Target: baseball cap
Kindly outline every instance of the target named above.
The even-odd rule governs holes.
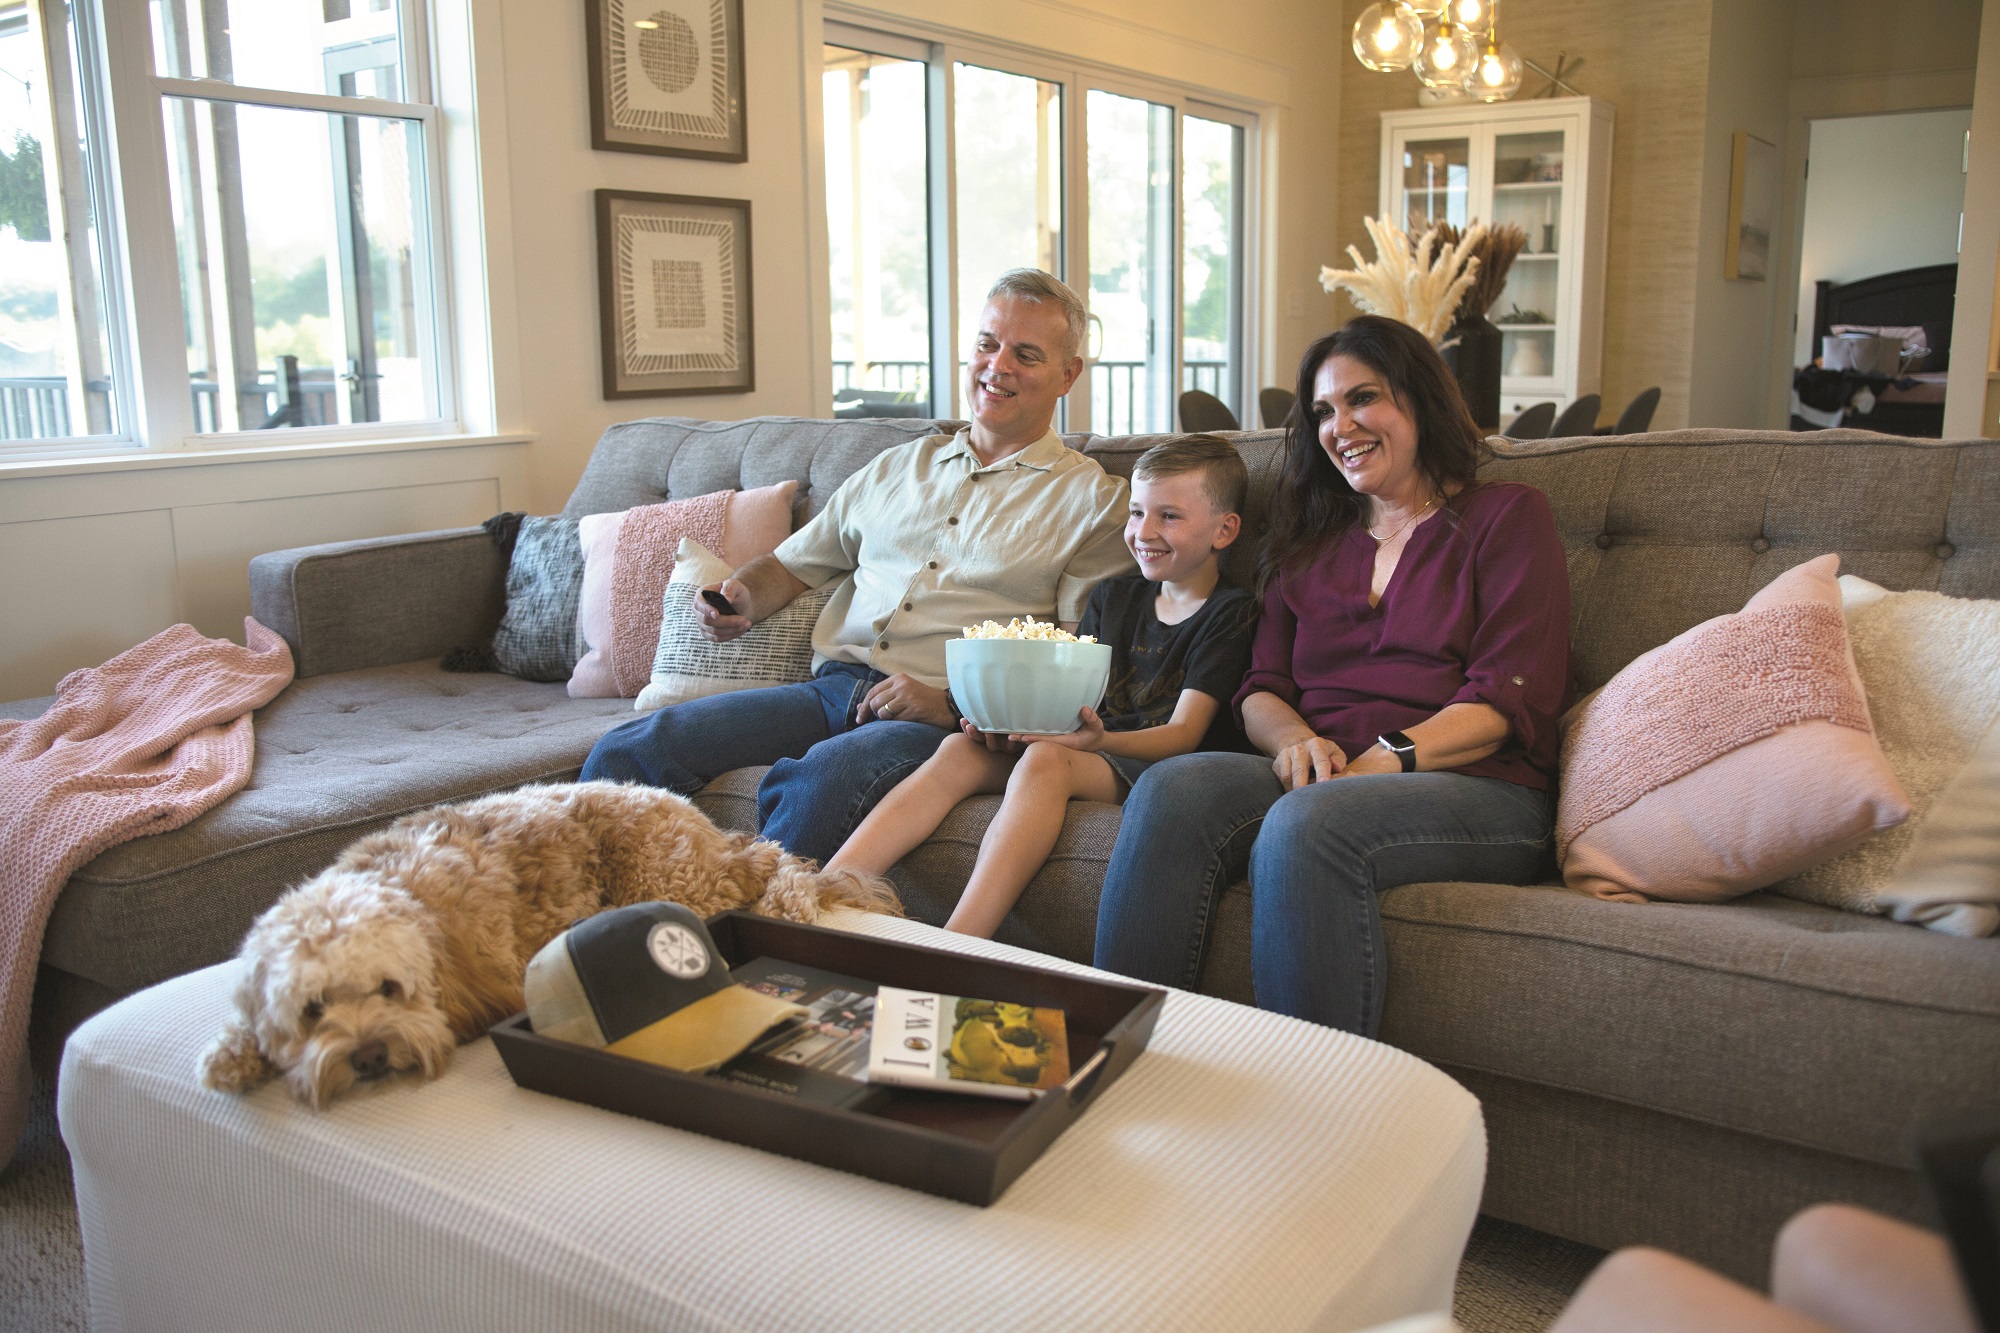
[[[607,910],[574,925],[544,946],[528,964],[524,981],[528,1015],[536,1034],[602,1049],[688,1072],[705,1072],[731,1059],[775,1023],[806,1013],[802,1007],[731,982],[728,966],[699,916],[679,903],[651,902]]]

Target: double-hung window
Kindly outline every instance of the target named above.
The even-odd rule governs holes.
[[[1086,299],[1091,321],[1084,375],[1065,403],[1065,428],[1112,433],[1173,430],[1181,393],[1194,388],[1213,394],[1247,422],[1256,380],[1246,350],[1252,292],[1254,112],[1204,103],[1181,90],[1110,71],[828,23],[823,84],[835,415],[957,415],[962,412],[960,375],[988,284],[1007,267],[1036,266],[1065,279]]]
[[[32,276],[45,353],[35,363],[0,367],[0,415],[13,442],[105,434],[152,447],[244,445],[294,431],[347,436],[428,432],[456,415],[446,347],[437,112],[433,104],[422,0],[68,0],[0,0],[0,71],[40,56],[43,89],[36,127],[51,222],[46,233],[0,214],[0,302]],[[11,16],[29,39],[8,63]],[[62,405],[23,409],[37,391]],[[0,140],[10,129],[0,86]]]

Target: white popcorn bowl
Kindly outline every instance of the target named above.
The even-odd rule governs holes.
[[[1078,728],[1080,709],[1099,705],[1107,685],[1112,653],[1108,644],[1001,639],[957,639],[946,642],[946,668],[952,696],[959,709],[982,731],[1028,735],[1063,735]]]

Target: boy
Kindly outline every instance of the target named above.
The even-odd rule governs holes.
[[[958,802],[974,794],[1004,793],[1003,804],[985,834],[972,875],[945,928],[990,938],[1054,847],[1072,798],[1120,805],[1147,765],[1230,737],[1228,704],[1249,665],[1256,604],[1246,591],[1222,580],[1217,556],[1239,536],[1248,472],[1234,446],[1213,435],[1190,435],[1153,447],[1135,463],[1125,539],[1142,572],[1103,581],[1093,590],[1078,628],[1114,650],[1102,715],[1085,707],[1077,730],[1058,737],[985,736],[966,723],[923,766],[889,793],[847,840],[827,866],[881,875],[932,834]]]

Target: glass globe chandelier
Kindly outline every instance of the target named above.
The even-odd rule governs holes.
[[[1519,91],[1524,75],[1524,61],[1512,45],[1500,43],[1490,30],[1484,46],[1476,61],[1472,74],[1465,84],[1466,91],[1480,101],[1492,103],[1509,100]]]
[[[1434,28],[1427,28],[1413,66],[1419,80],[1428,87],[1436,89],[1461,89],[1472,72],[1478,53],[1474,39],[1467,31],[1453,23],[1448,15]]]
[[[1424,38],[1424,23],[1408,4],[1395,0],[1383,0],[1368,6],[1356,20],[1351,41],[1356,58],[1367,68],[1379,72],[1394,72],[1410,67]]]
[[[1353,28],[1351,40],[1356,58],[1367,68],[1381,73],[1412,69],[1424,86],[1451,99],[1469,97],[1486,102],[1501,102],[1516,96],[1521,86],[1526,63],[1512,45],[1500,41],[1497,32],[1498,0],[1379,0],[1362,11]]]

